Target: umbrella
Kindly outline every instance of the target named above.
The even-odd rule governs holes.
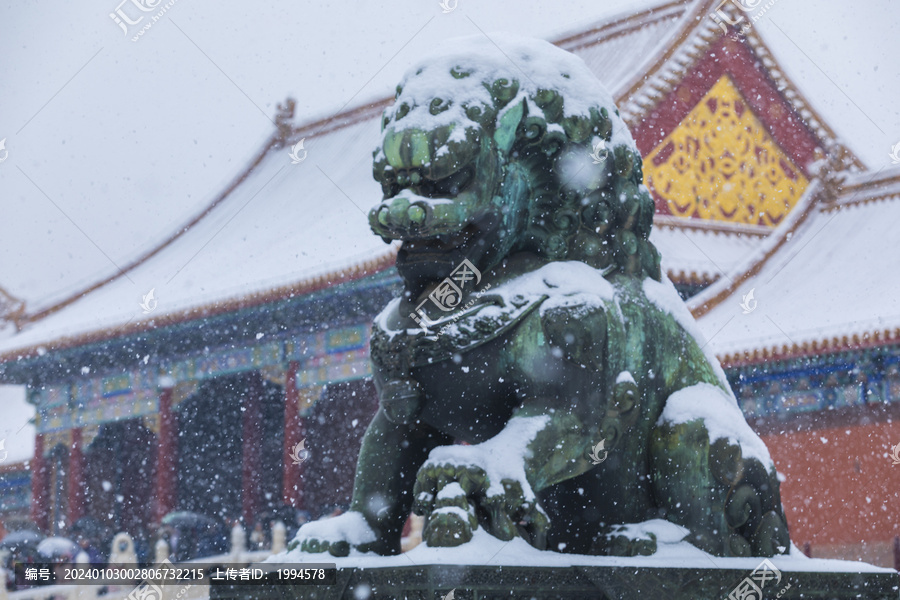
[[[35,547],[45,538],[40,533],[30,530],[20,530],[8,534],[0,543],[0,549],[6,549],[14,552],[27,547]]]
[[[48,537],[38,544],[37,551],[43,558],[50,560],[58,560],[61,562],[73,562],[80,550],[79,546],[71,540],[61,537]]]
[[[0,567],[4,567],[11,568],[15,562],[32,562],[37,553],[36,549],[39,543],[43,538],[42,534],[29,530],[20,530],[8,534],[0,543]]]
[[[177,542],[173,541],[172,550],[179,561],[217,554],[223,552],[227,549],[226,541],[227,535],[227,530],[223,523],[205,515],[187,511],[178,511],[166,515],[161,522],[162,529],[168,529],[177,533]]]

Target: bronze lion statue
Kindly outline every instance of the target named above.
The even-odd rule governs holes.
[[[685,540],[716,556],[770,556],[787,551],[790,544],[775,468],[764,445],[746,423],[716,358],[703,352],[690,315],[660,267],[660,255],[649,240],[655,205],[642,182],[641,157],[609,94],[580,59],[543,41],[497,36],[465,39],[409,70],[382,122],[382,140],[374,155],[374,177],[383,186],[383,199],[369,214],[371,229],[387,241],[401,240],[396,264],[405,288],[374,321],[370,353],[381,406],[364,435],[349,513],[301,527],[291,547],[343,556],[353,551],[399,554],[402,527],[411,511],[426,517],[423,538],[429,546],[455,546],[468,542],[479,527],[504,541],[520,536],[539,549],[588,554],[648,554],[655,551],[656,538],[632,539],[622,533],[629,525],[663,518],[688,530]]]

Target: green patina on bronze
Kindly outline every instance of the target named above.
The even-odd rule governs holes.
[[[396,106],[386,111],[382,146],[375,152],[374,175],[383,187],[384,200],[369,213],[371,229],[386,240],[402,240],[397,262],[406,290],[375,322],[370,351],[381,405],[365,436],[358,464],[351,509],[362,514],[377,538],[357,548],[382,554],[399,554],[402,527],[411,510],[427,517],[424,538],[430,546],[455,546],[469,541],[477,525],[504,541],[520,535],[537,548],[589,554],[648,554],[656,551],[655,539],[631,539],[616,532],[619,525],[663,518],[689,529],[688,541],[717,556],[770,556],[790,546],[775,470],[743,455],[739,445],[721,437],[712,443],[702,418],[677,425],[659,421],[667,399],[676,391],[701,383],[723,386],[707,356],[680,324],[645,296],[643,280],[661,281],[659,254],[649,240],[655,204],[642,184],[641,158],[631,144],[614,144],[613,126],[625,126],[604,107],[596,105],[587,116],[566,116],[564,96],[551,88],[521,95],[519,82],[511,77],[482,82],[493,103],[464,106],[465,114],[480,125],[456,132],[454,124],[421,129],[399,128],[412,109],[399,88]],[[502,433],[514,417],[547,417],[522,458],[531,498],[519,480],[492,482],[478,465],[425,463],[433,449],[462,440],[476,445]],[[559,261],[576,261],[602,273],[615,295],[583,303],[551,306],[547,294],[503,294],[528,274]],[[483,275],[478,287],[469,289],[444,332],[424,331],[413,318],[418,307],[440,326],[445,315],[423,301],[466,258]],[[611,145],[596,178],[565,181],[562,164],[577,156],[587,159],[598,139]],[[297,543],[306,551],[347,555],[352,545],[347,541],[318,539],[300,532]],[[599,465],[590,461],[590,449],[604,438],[609,457]],[[435,97],[428,106],[432,115],[440,115],[455,100]],[[464,494],[438,496],[442,489],[457,482]],[[451,73],[459,80],[469,76],[463,64]],[[488,494],[490,484],[498,484],[503,493]]]

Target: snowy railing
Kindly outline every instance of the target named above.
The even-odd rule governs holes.
[[[131,593],[141,582],[136,582],[132,585],[108,586],[110,585],[71,584],[34,587],[26,590],[8,592],[5,585],[6,575],[0,567],[0,600],[121,600],[132,598]],[[241,525],[235,525],[231,532],[231,550],[225,554],[204,557],[180,563],[174,566],[188,566],[192,564],[226,563],[230,566],[246,566],[263,560],[286,549],[286,526],[280,522],[275,522],[272,527],[272,548],[260,550],[248,550],[246,546],[246,535]],[[201,583],[161,586],[162,596],[159,600],[203,600],[209,597],[209,584],[205,581]],[[170,557],[170,547],[164,540],[160,540],[155,547],[154,565],[160,565]],[[113,547],[121,540],[132,542],[129,534],[121,533],[114,538]],[[87,556],[81,552],[75,563],[87,566]]]

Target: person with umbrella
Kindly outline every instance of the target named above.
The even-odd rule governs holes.
[[[37,552],[40,562],[52,564],[58,582],[63,580],[63,565],[67,563],[74,563],[76,558],[80,551],[79,545],[67,538],[57,536],[54,536],[43,539],[37,546]]]
[[[0,557],[4,557],[0,561],[0,566],[5,569],[10,580],[7,584],[14,581],[14,575],[13,568],[15,563],[32,564],[38,562],[38,556],[37,547],[44,537],[39,533],[30,529],[21,529],[6,535],[0,543]]]

